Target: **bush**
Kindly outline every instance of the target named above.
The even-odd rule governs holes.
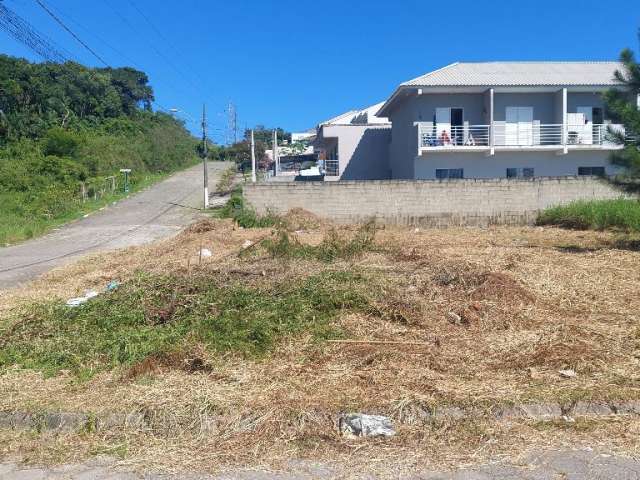
[[[78,135],[70,131],[65,130],[61,128],[52,128],[47,133],[44,139],[43,152],[47,156],[51,155],[61,157],[69,157],[74,155],[80,146],[81,141]]]
[[[280,219],[274,215],[258,216],[256,212],[250,206],[246,205],[241,189],[238,189],[232,193],[230,198],[224,206],[215,213],[221,218],[231,218],[240,226],[244,228],[262,228],[275,226],[280,223]]]
[[[565,228],[586,230],[591,229],[595,230],[616,229],[627,231],[640,231],[640,201],[632,199],[619,199],[615,200],[585,201],[573,202],[567,205],[548,208],[541,213],[537,221],[538,225],[557,225]]]

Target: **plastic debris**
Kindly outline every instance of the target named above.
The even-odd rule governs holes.
[[[200,256],[204,258],[207,258],[212,256],[212,252],[208,249],[204,248],[200,250]]]
[[[72,298],[66,301],[66,305],[70,307],[77,307],[84,304],[89,301],[89,300],[98,296],[99,292],[93,289],[85,290],[84,296]],[[107,284],[104,291],[107,292],[117,289],[120,284],[117,280],[113,280]]]
[[[381,415],[371,415],[359,413],[352,413],[341,416],[339,420],[339,428],[342,435],[350,437],[390,437],[396,434],[393,424],[389,418]]]
[[[561,377],[566,378],[574,378],[578,375],[577,374],[573,369],[564,369],[557,372],[559,373]]]
[[[70,307],[76,307],[81,305],[87,302],[89,298],[83,297],[75,297],[77,298],[72,298],[68,300],[67,299],[66,305]]]

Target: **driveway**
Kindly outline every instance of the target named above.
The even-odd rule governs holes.
[[[0,248],[0,289],[10,288],[31,280],[50,269],[70,262],[89,253],[143,244],[174,235],[202,215],[202,164],[184,170],[149,188],[87,217],[64,226],[42,237],[13,246]],[[221,162],[209,162],[209,184],[212,191],[220,173],[231,164]]]

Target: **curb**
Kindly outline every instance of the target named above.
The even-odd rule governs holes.
[[[437,408],[414,404],[398,409],[390,417],[398,423],[413,426],[425,426],[437,421],[460,421],[472,419],[481,420],[493,420],[504,423],[523,420],[544,421],[562,420],[570,421],[575,417],[588,417],[592,418],[618,416],[640,415],[640,400],[601,402],[578,401],[563,405],[559,403],[531,403],[508,406],[498,406],[483,410],[476,408],[465,409],[453,406]],[[140,412],[97,414],[65,412],[44,412],[36,413],[13,411],[0,411],[0,429],[68,432],[79,431],[95,432],[116,429],[126,429],[156,432],[162,431],[175,424],[167,415],[148,415]],[[204,415],[190,420],[186,429],[195,433],[204,434],[219,432],[224,423],[225,417]]]

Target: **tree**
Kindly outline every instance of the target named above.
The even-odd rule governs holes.
[[[629,49],[625,49],[620,53],[620,58],[623,68],[615,72],[615,78],[625,85],[626,89],[612,89],[605,94],[604,98],[609,115],[615,123],[619,123],[625,125],[625,135],[614,132],[609,133],[621,143],[625,142],[624,148],[612,154],[611,163],[624,167],[629,175],[635,177],[640,177],[640,111],[637,104],[640,91],[640,66],[636,60],[633,52]]]
[[[273,140],[273,129],[268,129],[263,125],[256,125],[254,129],[254,137],[256,142],[260,142],[267,145],[271,147]],[[276,129],[279,146],[285,142],[290,143],[291,141],[291,133],[287,132],[283,129],[278,127]],[[244,138],[246,141],[250,141],[251,135],[251,129],[246,129],[244,133]]]

